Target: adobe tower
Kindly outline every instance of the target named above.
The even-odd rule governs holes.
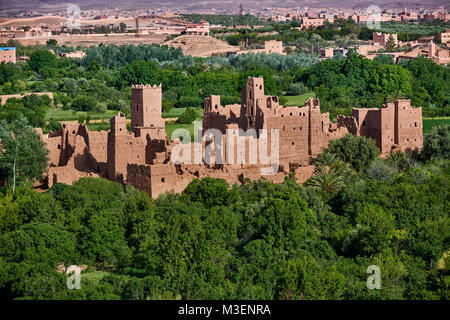
[[[244,108],[246,124],[246,129],[253,128],[257,130],[260,129],[261,123],[258,123],[257,110],[263,106],[266,98],[264,94],[264,79],[261,77],[257,78],[247,78],[246,86],[242,88],[242,100],[244,104]]]
[[[165,124],[164,120],[161,116],[162,110],[162,90],[161,83],[159,86],[146,84],[147,85],[132,85],[132,95],[131,100],[132,104],[131,109],[131,128],[136,136],[141,136],[141,133],[148,133],[158,131],[157,129],[164,129]]]

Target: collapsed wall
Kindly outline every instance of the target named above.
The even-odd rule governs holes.
[[[386,155],[393,150],[398,150],[406,152],[410,152],[417,148],[420,149],[423,147],[423,133],[422,108],[411,107],[410,100],[400,100],[387,104],[381,108],[371,108],[353,109],[351,117],[338,116],[338,121],[339,125],[346,125],[351,134],[372,138],[376,141],[376,145],[380,148],[382,155]]]
[[[106,155],[107,141],[107,131],[90,132],[84,124],[63,124],[61,128],[58,132],[51,132],[46,135],[41,135],[43,141],[46,143],[49,150],[49,165],[46,182],[47,187],[51,187],[58,182],[69,184],[85,176],[106,177],[107,167],[107,159]]]

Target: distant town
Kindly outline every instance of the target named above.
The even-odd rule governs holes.
[[[268,24],[278,24],[289,27],[293,31],[308,31],[333,27],[338,30],[342,29],[335,21],[351,21],[358,25],[367,25],[373,31],[367,40],[355,41],[339,46],[337,42],[321,43],[311,49],[311,53],[319,53],[321,59],[331,58],[337,55],[345,55],[350,47],[371,60],[381,54],[392,55],[396,63],[401,59],[414,59],[421,55],[427,56],[438,64],[445,65],[450,62],[449,50],[447,46],[450,38],[450,29],[445,27],[449,22],[450,15],[444,7],[432,10],[424,8],[412,9],[382,9],[378,7],[354,10],[350,9],[322,8],[270,8],[259,10],[247,10],[241,5],[237,13],[217,15],[214,10],[198,11],[186,13],[171,9],[123,11],[117,8],[82,10],[76,7],[71,7],[65,12],[48,12],[44,15],[34,11],[21,12],[14,18],[1,18],[0,23],[0,42],[17,41],[24,45],[45,44],[48,39],[53,38],[61,45],[80,47],[85,47],[102,43],[107,44],[150,43],[163,44],[182,49],[185,54],[202,57],[222,55],[264,52],[268,54],[274,52],[282,54],[294,52],[299,48],[276,40],[277,31],[264,32]],[[377,29],[382,25],[434,25],[441,26],[441,31],[412,39],[400,39],[397,33]],[[225,36],[239,33],[256,33],[274,38],[257,45],[249,45],[248,37],[236,45]],[[13,49],[7,47],[2,50],[0,61],[14,62],[28,57],[16,57]],[[211,38],[209,42],[201,38],[175,38],[182,35],[209,36],[215,38],[228,40],[228,44],[218,42]],[[83,59],[84,51],[64,52],[64,56]],[[186,46],[202,43],[205,47],[197,52],[190,52]]]

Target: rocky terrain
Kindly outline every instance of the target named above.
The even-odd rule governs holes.
[[[239,48],[234,46],[229,45],[225,42],[209,36],[183,35],[176,38],[165,43],[166,45],[177,48],[181,48],[184,55],[190,55],[194,57],[209,57],[218,53],[235,52],[239,50]]]

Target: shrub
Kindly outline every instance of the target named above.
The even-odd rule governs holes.
[[[307,92],[307,87],[306,89],[305,85],[301,82],[297,83],[294,83],[290,84],[287,91],[287,95],[293,96],[296,95],[301,95]]]
[[[197,113],[195,109],[193,108],[187,108],[183,114],[177,119],[177,123],[184,124],[190,124],[196,119],[197,115]]]

